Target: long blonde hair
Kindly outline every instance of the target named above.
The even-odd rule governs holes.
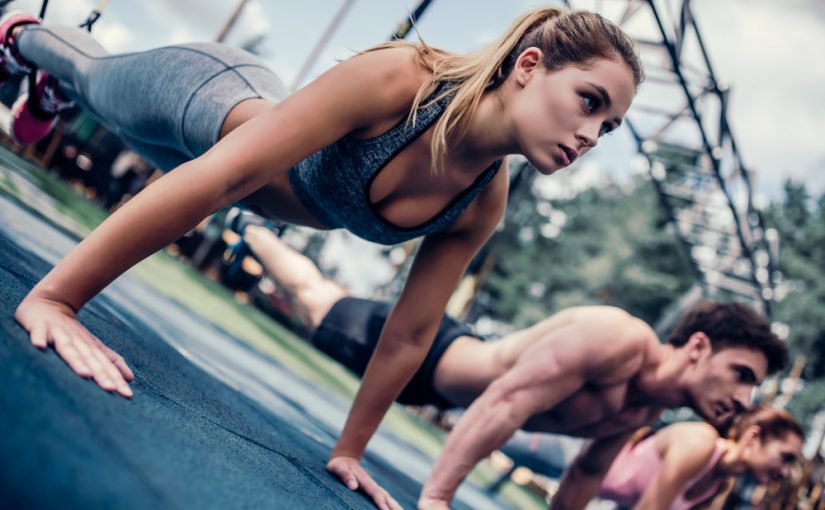
[[[530,11],[517,18],[502,36],[478,50],[464,54],[454,54],[428,45],[422,41],[415,43],[397,41],[381,44],[365,51],[373,51],[386,48],[408,47],[414,48],[417,62],[431,73],[430,78],[419,87],[410,110],[408,122],[415,124],[417,110],[431,105],[453,94],[453,98],[434,127],[431,145],[432,168],[434,173],[440,173],[443,159],[447,151],[447,139],[453,135],[463,137],[484,93],[500,86],[510,74],[519,55],[529,47],[538,47],[544,55],[543,65],[549,70],[555,70],[569,64],[581,64],[595,58],[621,59],[632,71],[636,88],[643,81],[644,76],[641,63],[631,39],[617,26],[598,14],[584,11],[570,12],[554,8],[543,8]],[[421,104],[442,82],[448,85],[424,104]]]

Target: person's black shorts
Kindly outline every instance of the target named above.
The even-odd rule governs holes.
[[[349,297],[345,297],[335,303],[313,335],[311,341],[316,347],[341,363],[361,377],[364,372],[368,362],[377,344],[381,330],[391,309],[391,305],[384,302]],[[456,407],[438,394],[433,385],[435,369],[440,358],[455,339],[461,336],[470,336],[480,338],[467,325],[445,315],[440,324],[433,344],[421,367],[396,400],[403,405],[433,405],[443,409]]]

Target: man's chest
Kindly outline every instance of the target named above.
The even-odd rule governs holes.
[[[617,433],[648,422],[656,415],[656,410],[648,406],[632,406],[628,404],[628,384],[622,384],[609,387],[593,388],[584,388],[560,403],[552,409],[532,417],[524,426],[528,430],[559,433],[585,437],[600,437]]]

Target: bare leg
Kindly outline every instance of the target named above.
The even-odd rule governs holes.
[[[335,303],[350,294],[346,289],[323,276],[313,262],[284,243],[269,229],[260,226],[250,225],[244,229],[244,239],[252,251],[278,286],[290,294],[304,319],[312,328],[316,328]]]

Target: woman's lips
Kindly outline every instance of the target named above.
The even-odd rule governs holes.
[[[559,154],[564,166],[568,166],[575,161],[578,155],[575,150],[564,145],[559,145]]]

